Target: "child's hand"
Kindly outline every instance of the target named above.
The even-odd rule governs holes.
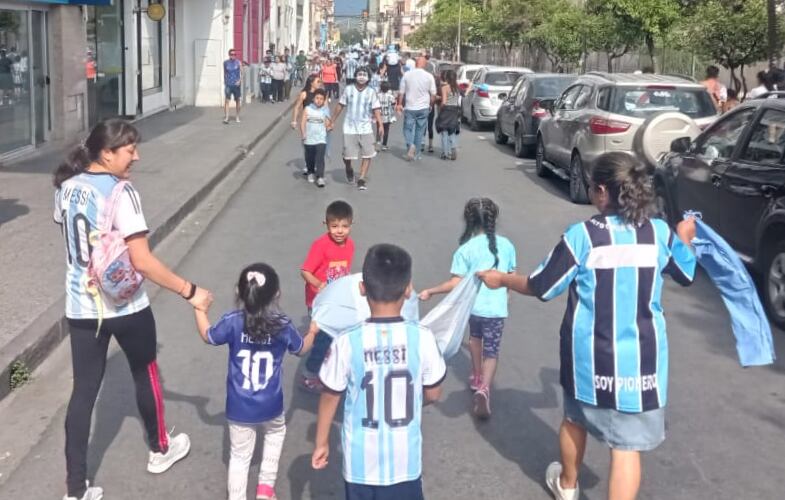
[[[420,292],[418,296],[419,300],[426,301],[430,299],[432,295],[430,291],[428,290],[424,290]]]
[[[188,302],[196,309],[206,312],[209,308],[213,301],[213,297],[212,293],[207,290],[200,287],[197,287],[195,294]]]
[[[693,216],[683,220],[677,224],[676,232],[681,240],[686,244],[691,245],[692,240],[695,238],[696,234],[695,220]]]
[[[317,470],[324,469],[328,464],[329,446],[325,445],[323,446],[317,446],[314,450],[312,456],[312,467]]]
[[[503,273],[496,270],[489,270],[487,271],[481,271],[476,273],[477,277],[490,289],[497,289],[503,287],[503,279],[506,275]]]

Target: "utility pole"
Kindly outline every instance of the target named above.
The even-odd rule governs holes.
[[[459,10],[458,23],[457,36],[456,49],[456,53],[454,57],[455,62],[460,62],[461,37],[462,21],[462,0],[459,0]]]
[[[768,36],[768,58],[770,64],[774,64],[778,58],[779,54],[779,48],[777,32],[776,7],[776,0],[767,0]]]

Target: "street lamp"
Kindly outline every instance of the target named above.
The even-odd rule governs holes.
[[[454,57],[454,62],[460,62],[461,33],[462,23],[462,0],[459,0],[459,8],[458,25],[457,34],[456,53]]]

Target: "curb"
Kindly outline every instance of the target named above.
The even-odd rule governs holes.
[[[12,364],[20,362],[31,372],[40,365],[68,334],[68,326],[64,313],[64,295],[51,305],[0,351],[0,401],[11,393]],[[292,103],[264,129],[247,144],[239,146],[240,151],[229,158],[225,165],[221,168],[195,193],[191,196],[172,214],[157,227],[151,231],[148,238],[152,250],[164,239],[207,197],[224,178],[235,170],[242,160],[248,157],[249,153],[278,126],[295,104]],[[264,154],[257,160],[261,163],[268,155]]]

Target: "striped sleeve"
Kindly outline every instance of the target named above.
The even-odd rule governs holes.
[[[561,238],[559,242],[544,261],[529,277],[529,286],[534,295],[544,301],[551,300],[565,291],[577,274],[579,266],[582,260],[583,250],[586,245],[587,236],[581,223],[570,228]]]
[[[118,199],[118,204],[113,224],[125,239],[136,234],[145,233],[149,231],[142,209],[140,198],[138,193],[129,183],[124,187],[124,192]]]
[[[673,231],[669,231],[669,237],[668,245],[670,256],[668,262],[662,272],[669,274],[677,283],[683,286],[688,286],[693,282],[695,273],[696,261],[696,257],[688,246],[681,239],[677,237]]]

